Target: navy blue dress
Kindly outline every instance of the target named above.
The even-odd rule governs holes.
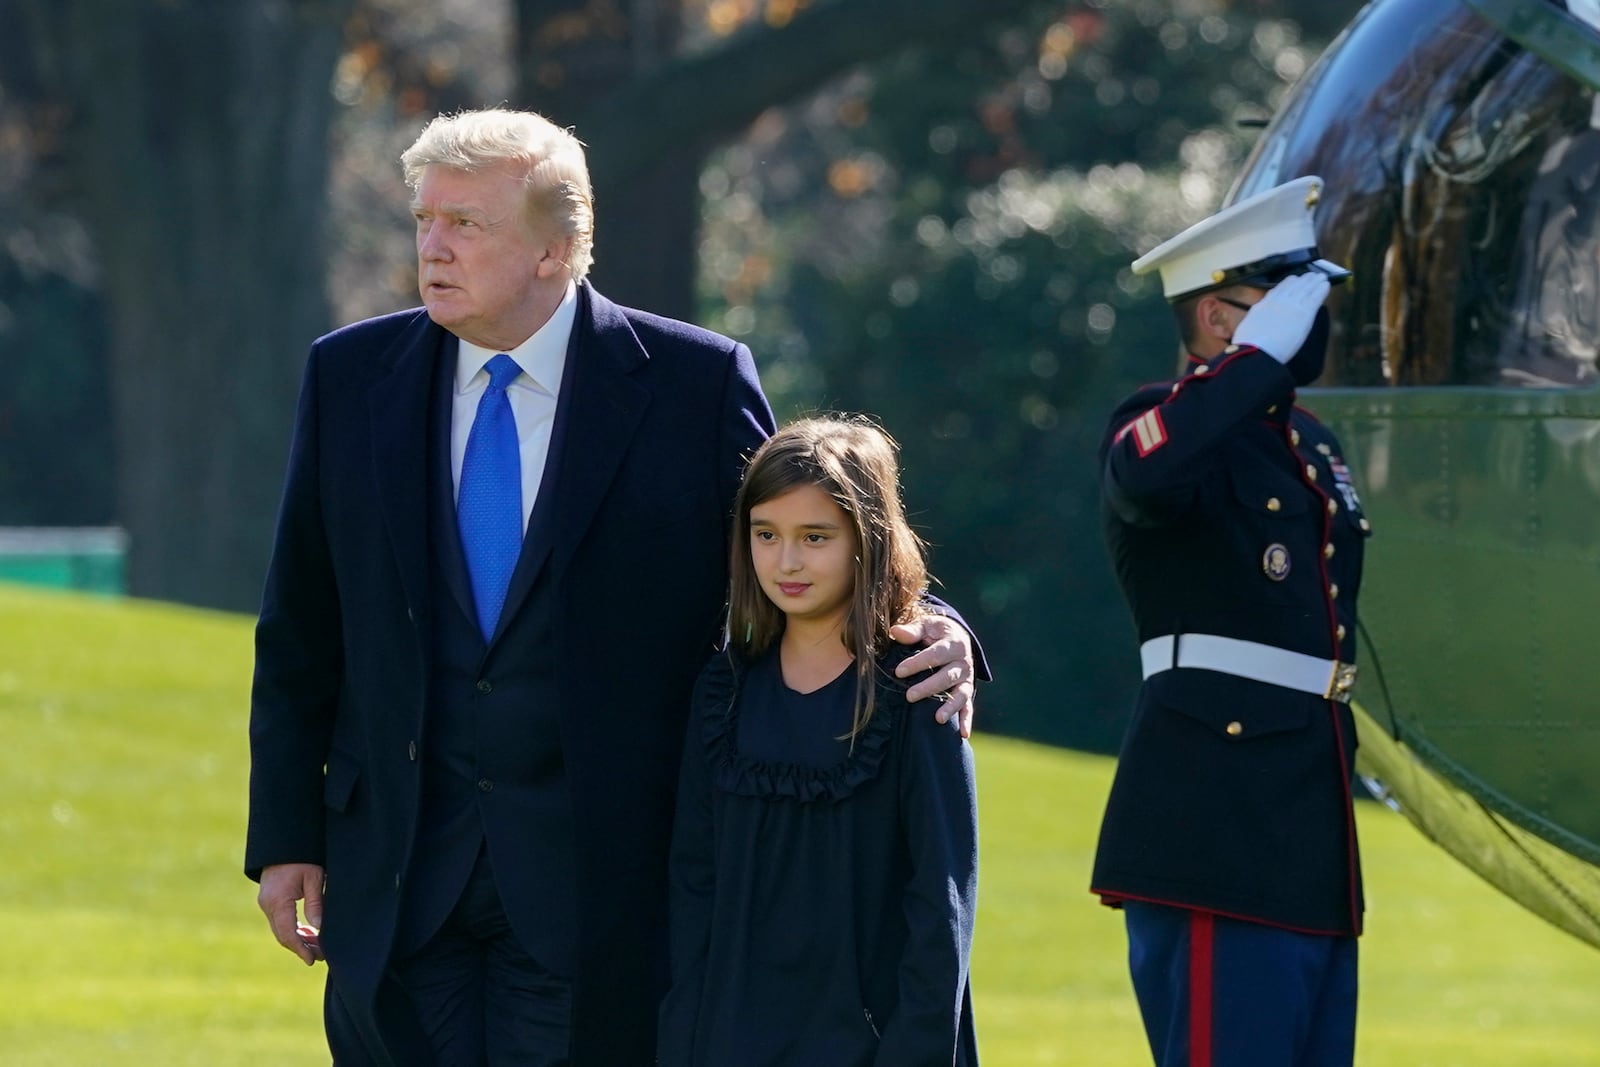
[[[909,705],[892,666],[911,652],[896,647],[880,662],[876,714],[854,745],[837,739],[851,728],[855,667],[814,693],[798,694],[783,684],[776,649],[748,665],[729,652],[714,657],[698,680],[683,761],[671,859],[672,988],[662,1007],[658,1062],[665,1067],[967,1067],[978,1064],[968,983],[968,966],[976,898],[976,795],[971,751],[953,723],[938,725],[930,704]]]

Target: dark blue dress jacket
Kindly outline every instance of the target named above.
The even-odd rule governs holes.
[[[1337,439],[1308,413],[1296,407],[1291,373],[1265,353],[1246,347],[1227,352],[1178,381],[1144,387],[1121,404],[1111,418],[1102,449],[1104,535],[1141,643],[1168,635],[1205,634],[1265,644],[1323,659],[1355,661],[1356,603],[1365,540],[1370,530]],[[1152,674],[1140,688],[1105,812],[1091,886],[1108,903],[1131,899],[1197,909],[1308,932],[1353,936],[1361,931],[1363,899],[1351,794],[1355,733],[1348,705],[1314,694],[1208,669],[1176,668]]]

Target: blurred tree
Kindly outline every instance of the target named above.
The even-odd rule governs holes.
[[[324,270],[330,81],[353,0],[267,0],[243,5],[190,0],[12,0],[11,27],[25,29],[25,66],[0,72],[11,92],[30,92],[33,133],[60,174],[61,202],[83,221],[93,242],[106,314],[105,377],[111,399],[111,438],[117,460],[116,517],[133,532],[128,578],[135,592],[198,603],[245,606],[257,601],[305,340],[327,328]]]
[[[513,20],[509,0],[357,0],[331,86],[336,105],[331,136],[329,293],[336,322],[350,322],[418,304],[413,227],[407,210],[408,198],[399,159],[423,125],[437,114],[506,101],[513,86],[510,47]]]
[[[0,525],[62,526],[111,523],[115,518],[113,456],[105,351],[106,331],[98,295],[98,269],[84,227],[62,205],[60,175],[38,164],[41,147],[33,136],[49,109],[20,34],[0,36],[0,71],[7,72],[6,91],[0,92],[0,258],[0,349],[8,357],[0,360]]]
[[[596,283],[614,300],[686,319],[694,319],[701,168],[709,150],[737,136],[768,108],[804,97],[849,67],[924,43],[956,40],[1036,5],[1038,0],[639,0],[624,5],[598,0],[516,0],[517,101],[573,127],[588,146],[597,204]]]

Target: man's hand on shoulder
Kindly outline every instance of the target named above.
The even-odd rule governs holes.
[[[908,678],[923,672],[930,672],[907,691],[907,698],[913,702],[934,696],[943,698],[936,715],[937,722],[944,723],[957,716],[962,737],[970,737],[975,697],[975,670],[971,635],[958,623],[944,615],[924,614],[907,623],[891,627],[890,635],[901,644],[926,646],[900,664],[896,670],[897,677]]]
[[[310,966],[324,958],[320,945],[324,880],[324,869],[316,864],[297,864],[268,865],[261,873],[258,904],[266,916],[278,942]],[[299,920],[297,904],[304,900],[304,923]]]

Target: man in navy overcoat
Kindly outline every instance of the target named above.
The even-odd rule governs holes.
[[[683,323],[614,305],[586,283],[593,227],[587,171],[577,139],[533,114],[491,110],[436,119],[404,157],[416,221],[422,308],[357,323],[317,340],[309,356],[256,640],[247,867],[278,940],[308,963],[328,961],[325,1021],[336,1064],[564,1064],[623,1067],[653,1063],[655,1008],[666,981],[664,881],[678,759],[691,684],[720,632],[726,578],[728,514],[744,459],[774,426],[745,346]],[[466,514],[467,483],[486,477],[474,426],[510,412],[512,481],[489,495],[521,507],[522,535],[497,586],[472,555],[481,535]],[[912,667],[944,667],[921,685],[926,695],[955,686],[942,717],[965,709],[973,670],[965,631],[931,616],[915,638],[931,642]]]

